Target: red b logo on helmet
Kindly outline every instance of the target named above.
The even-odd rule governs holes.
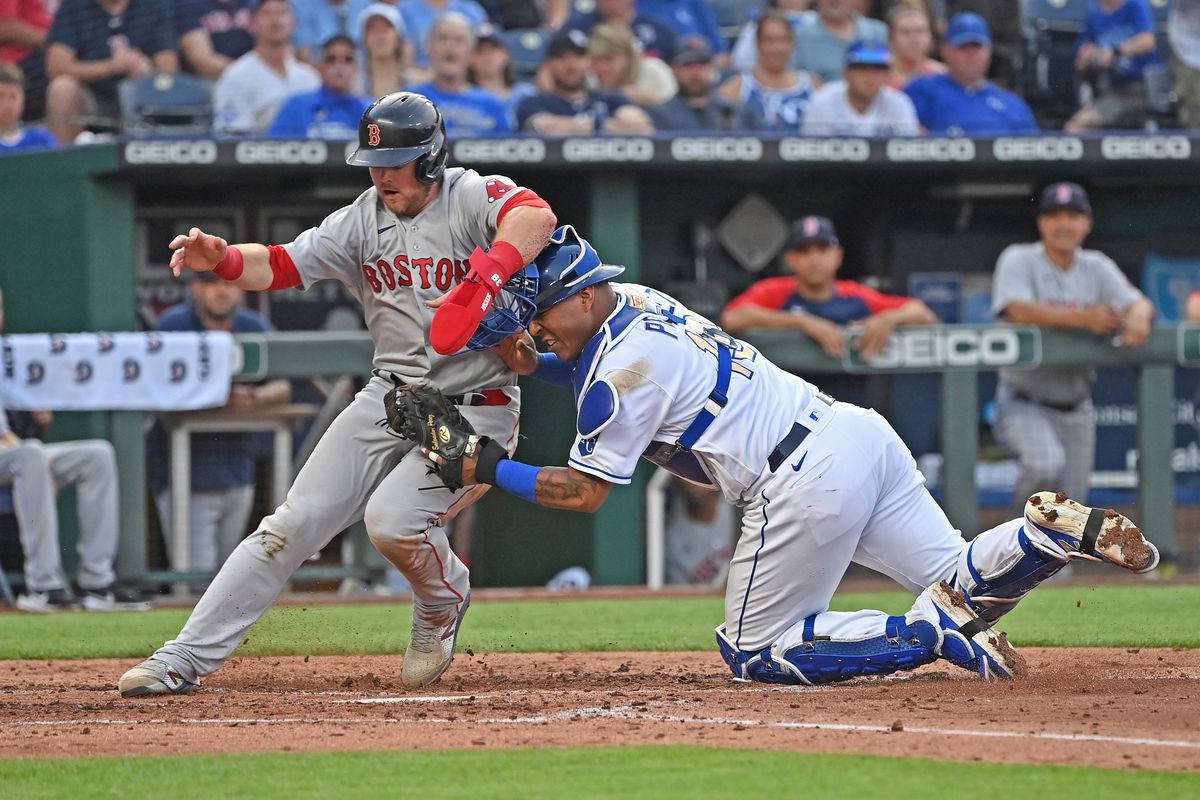
[[[368,146],[376,146],[380,144],[381,138],[381,134],[379,126],[375,122],[368,125],[367,131],[368,135],[367,142]]]

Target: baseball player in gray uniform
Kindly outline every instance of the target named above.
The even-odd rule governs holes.
[[[1153,305],[1132,285],[1112,260],[1098,251],[1080,248],[1092,228],[1092,211],[1087,193],[1078,183],[1062,182],[1047,186],[1041,199],[1037,221],[1041,239],[1038,243],[1011,245],[1001,254],[995,270],[992,295],[992,312],[1005,321],[1084,331],[1111,337],[1122,346],[1139,346],[1147,342],[1154,313]],[[1053,486],[1073,497],[1086,498],[1095,452],[1095,414],[1089,392],[1094,373],[1090,367],[1053,366],[1028,370],[1000,369],[996,401],[996,434],[1000,442],[1021,461],[1014,499],[1019,505],[1040,487]]]
[[[172,241],[172,270],[210,270],[248,290],[276,290],[336,279],[360,300],[375,348],[373,377],[331,425],[296,478],[284,503],[238,546],[203,595],[180,634],[119,679],[122,696],[185,694],[197,690],[201,677],[217,671],[276,597],[295,570],[348,525],[362,518],[374,545],[412,583],[413,633],[402,663],[404,685],[417,688],[435,682],[451,663],[458,629],[469,604],[469,572],[450,548],[442,524],[481,495],[473,487],[452,491],[428,473],[428,462],[412,443],[395,437],[382,425],[384,395],[399,382],[427,382],[447,393],[476,428],[512,449],[516,436],[520,397],[513,372],[496,353],[468,352],[442,358],[430,348],[427,333],[434,311],[452,287],[481,274],[506,276],[534,259],[555,227],[555,214],[539,196],[505,178],[448,166],[444,121],[435,105],[422,95],[400,92],[379,99],[362,115],[358,147],[347,163],[369,166],[373,187],[285,246],[231,245],[196,228]]]

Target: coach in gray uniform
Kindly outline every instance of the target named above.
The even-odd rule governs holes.
[[[1041,239],[1038,243],[1010,245],[997,261],[992,292],[992,311],[1000,320],[1108,335],[1120,346],[1141,346],[1147,341],[1154,314],[1153,305],[1134,287],[1111,259],[1098,251],[1080,248],[1092,228],[1092,211],[1086,191],[1076,183],[1062,182],[1049,185],[1042,194],[1037,221]],[[1086,498],[1095,452],[1095,414],[1089,392],[1094,373],[1090,367],[1050,366],[1030,370],[1002,369],[996,399],[996,433],[1000,442],[1021,461],[1013,503],[1020,507],[1032,493],[1050,487],[1078,498]]]

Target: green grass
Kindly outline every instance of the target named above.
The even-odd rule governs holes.
[[[714,648],[713,629],[722,618],[722,600],[716,597],[615,600],[576,600],[566,597],[552,601],[476,601],[465,623],[459,646],[481,652],[664,650],[706,650]],[[1200,627],[1195,625],[1194,610],[1200,607],[1200,586],[1045,587],[1033,593],[1000,623],[1018,646],[1200,647]],[[189,612],[175,609],[139,613],[30,615],[0,614],[0,659],[142,658],[179,632]],[[410,622],[408,604],[273,608],[253,630],[239,655],[302,655],[400,652],[406,644]],[[898,614],[909,608],[912,598],[901,592],[837,595],[833,610],[875,608]]]
[[[235,755],[200,757],[93,758],[69,760],[0,760],[0,783],[9,797],[33,800],[43,798],[170,797],[174,800],[219,797],[281,798],[402,797],[477,800],[484,798],[700,798],[763,797],[926,799],[964,794],[974,800],[1006,800],[1032,796],[1097,800],[1153,797],[1157,800],[1200,797],[1200,774],[981,763],[966,765],[917,759],[721,749],[685,746],[566,749]]]

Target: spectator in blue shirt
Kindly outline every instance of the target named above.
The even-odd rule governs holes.
[[[990,82],[986,77],[991,57],[991,32],[981,16],[965,11],[951,18],[941,52],[948,71],[944,74],[916,78],[904,88],[913,101],[921,126],[930,133],[951,135],[986,136],[1036,133],[1039,129],[1031,110],[1022,99]]]
[[[189,568],[200,571],[216,571],[246,534],[254,497],[255,481],[256,433],[205,433],[191,436],[191,494],[189,502]],[[211,272],[196,272],[193,279],[192,300],[165,310],[154,329],[161,331],[226,331],[232,333],[261,333],[271,329],[261,314],[242,308],[243,291],[234,284],[220,279]],[[164,533],[169,542],[172,536],[169,479],[165,437],[159,427],[150,436],[150,457],[155,495]],[[234,411],[242,411],[290,402],[291,384],[285,380],[274,380],[258,385],[234,384],[227,406]]]
[[[455,12],[466,16],[473,30],[488,21],[487,12],[474,0],[401,0],[398,6],[404,19],[408,37],[414,46],[414,64],[426,68],[429,64],[429,55],[426,47],[429,33],[437,19],[448,12]]]
[[[322,80],[322,86],[314,91],[294,95],[285,101],[265,135],[269,138],[297,138],[339,140],[350,140],[356,137],[360,118],[372,101],[368,98],[354,93],[353,89],[358,73],[357,50],[350,37],[335,35],[324,44],[317,68]]]
[[[1065,131],[1075,133],[1102,128],[1141,127],[1144,122],[1146,106],[1143,78],[1148,68],[1161,68],[1163,63],[1158,53],[1153,18],[1146,0],[1099,0],[1089,13],[1076,55],[1076,69],[1084,79],[1092,82],[1094,92],[1091,102],[1081,108],[1064,126]]]
[[[293,37],[293,45],[299,58],[315,66],[320,47],[333,36],[338,35],[350,37],[357,47],[360,43],[361,28],[358,24],[359,15],[371,4],[371,0],[292,0],[296,19],[296,28]]]
[[[549,41],[544,64],[552,89],[524,99],[518,106],[517,117],[519,130],[554,136],[587,135],[602,133],[641,135],[653,133],[654,127],[646,112],[634,105],[620,92],[591,91],[588,87],[589,64],[587,36],[577,29],[564,28]]]
[[[412,91],[425,95],[438,107],[445,122],[447,134],[451,138],[483,136],[507,133],[511,130],[507,108],[501,99],[471,84],[468,78],[471,56],[475,46],[475,37],[468,18],[452,11],[439,18],[430,31],[427,46],[433,73],[431,82],[412,87]]]
[[[569,29],[576,29],[590,35],[593,28],[602,22],[619,23],[630,27],[641,46],[643,54],[657,58],[669,63],[675,51],[676,43],[675,33],[667,23],[656,17],[643,14],[635,6],[635,0],[595,0],[595,10],[589,13],[578,13],[570,18],[565,27]]]
[[[84,127],[80,118],[101,117],[114,127],[120,115],[117,91],[120,80],[141,78],[154,72],[174,72],[178,70],[178,59],[175,50],[173,27],[165,0],[62,0],[47,36],[46,71],[50,82],[47,91],[47,125],[60,142],[71,143]]]
[[[257,0],[175,0],[173,24],[184,69],[198,76],[215,81],[229,64],[252,49],[254,42],[250,29],[250,23]]]
[[[685,38],[704,37],[713,53],[713,63],[716,68],[723,69],[729,65],[728,43],[722,34],[714,13],[705,0],[636,0],[636,11],[638,15],[657,19],[665,23],[671,28],[677,42],[682,42]]]
[[[51,148],[57,146],[57,142],[48,130],[40,126],[23,126],[21,120],[24,107],[24,76],[20,68],[10,63],[0,62],[0,155],[20,151]]]

